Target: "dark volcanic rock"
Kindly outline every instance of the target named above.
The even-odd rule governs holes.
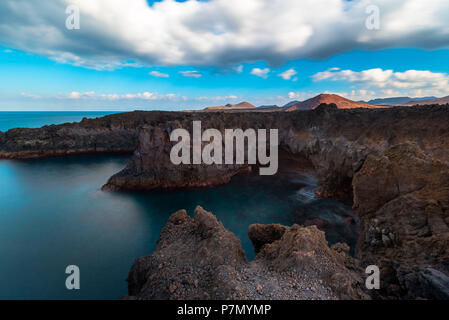
[[[378,265],[383,271],[383,277],[388,280],[382,289],[387,296],[404,296],[408,298],[434,298],[444,296],[444,292],[449,292],[448,280],[449,268],[449,164],[437,159],[426,153],[416,144],[407,143],[391,147],[379,156],[369,156],[361,169],[354,177],[354,207],[360,218],[360,235],[356,250],[357,256],[365,262]]]
[[[329,248],[323,233],[314,227],[303,228],[297,225],[290,227],[257,225],[250,228],[253,236],[264,242],[254,261],[248,263],[241,248],[240,241],[217,221],[215,216],[197,206],[194,218],[190,218],[183,209],[171,216],[167,225],[162,231],[156,248],[151,256],[138,259],[132,268],[128,278],[130,298],[135,299],[351,299],[370,298],[362,288],[362,280],[355,260],[348,257],[343,245],[334,249]]]
[[[258,253],[265,244],[269,244],[280,239],[284,234],[288,227],[278,224],[268,225],[254,224],[249,227],[248,235],[251,240],[254,247],[256,253]]]
[[[110,179],[105,187],[112,189],[143,189],[197,186],[208,186],[227,182],[236,174],[244,170],[249,170],[249,166],[209,165],[195,165],[175,166],[168,161],[171,148],[174,144],[168,138],[171,131],[177,128],[191,129],[192,122],[196,120],[202,121],[202,129],[215,128],[219,130],[240,128],[269,129],[278,129],[280,148],[295,157],[309,161],[315,169],[319,182],[318,195],[324,197],[352,197],[352,180],[355,173],[360,169],[368,155],[378,155],[391,146],[408,142],[416,142],[424,150],[436,158],[447,159],[449,154],[443,151],[449,147],[449,109],[441,107],[402,108],[379,110],[355,109],[351,110],[339,110],[333,106],[323,105],[312,111],[286,113],[280,112],[266,113],[185,113],[181,120],[173,115],[173,119],[165,118],[165,122],[157,122],[142,129],[139,138],[139,142],[133,158],[127,168]]]
[[[81,122],[46,126],[34,129],[22,128],[11,129],[6,132],[0,132],[0,158],[8,158],[13,159],[42,157],[73,154],[115,152],[127,152],[131,153],[137,148],[140,129],[146,125],[164,122],[168,119],[179,119],[183,118],[183,113],[134,111],[132,112],[109,115],[104,117],[93,119],[84,118]]]
[[[215,216],[200,207],[196,207],[194,219],[190,218],[184,210],[179,211],[171,216],[166,226],[162,231],[155,250],[151,256],[138,259],[133,266],[128,278],[130,295],[146,299],[224,299],[232,297],[239,298],[239,292],[234,292],[233,282],[229,281],[236,272],[236,268],[246,262],[245,254],[241,247],[240,240],[227,230],[217,221]]]
[[[140,131],[138,147],[133,157],[125,169],[110,178],[104,189],[111,190],[139,190],[159,188],[190,187],[203,187],[228,183],[233,176],[241,172],[249,171],[251,168],[247,165],[186,165],[182,164],[178,166],[172,164],[170,157],[170,152],[172,148],[177,142],[170,142],[170,133],[177,128],[190,128],[193,123],[184,121],[176,121],[163,123],[152,126],[144,126]]]

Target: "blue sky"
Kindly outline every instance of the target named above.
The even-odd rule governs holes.
[[[438,21],[445,1],[433,1],[434,10],[427,10],[420,26],[407,25],[407,19],[392,15],[392,11],[412,13],[418,7],[386,7],[385,1],[379,1],[381,22],[380,29],[370,33],[363,28],[366,17],[366,11],[348,14],[359,7],[347,7],[347,1],[324,0],[331,8],[326,26],[315,25],[307,16],[289,19],[289,11],[310,12],[310,8],[297,7],[297,2],[284,1],[283,5],[275,8],[285,18],[280,22],[266,19],[268,27],[249,22],[240,22],[239,17],[248,17],[258,23],[258,15],[266,14],[262,5],[267,5],[264,0],[248,0],[255,4],[235,13],[221,0],[204,3],[193,1],[183,4],[165,0],[152,7],[140,3],[140,8],[121,7],[102,0],[93,1],[103,5],[99,11],[98,7],[79,4],[81,25],[79,30],[66,30],[65,25],[67,1],[60,0],[59,6],[46,7],[41,13],[36,1],[36,13],[30,14],[34,0],[28,0],[31,6],[21,11],[6,0],[0,5],[0,110],[129,110],[142,109],[175,110],[203,108],[207,106],[248,101],[256,105],[271,104],[281,105],[292,100],[303,100],[324,92],[336,93],[355,100],[367,100],[379,97],[406,96],[449,96],[449,35],[441,32],[441,27],[449,33],[448,19]],[[208,16],[218,15],[224,22],[212,26]],[[99,18],[105,9],[116,18],[110,21]],[[1,19],[15,14],[17,19],[9,21]],[[135,18],[137,10],[143,15],[131,20],[126,11]],[[353,32],[357,20],[362,31]],[[397,26],[392,16],[405,24]],[[109,22],[116,30],[110,34]],[[363,8],[362,1],[353,1]],[[53,11],[60,14],[47,15]]]

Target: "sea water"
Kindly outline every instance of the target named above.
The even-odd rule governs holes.
[[[229,184],[217,187],[184,190],[123,193],[104,192],[100,189],[110,176],[124,168],[130,155],[80,155],[75,156],[27,160],[0,160],[0,299],[116,299],[127,294],[126,278],[135,258],[151,254],[161,231],[171,214],[180,209],[186,209],[191,216],[196,206],[200,205],[214,213],[221,222],[239,238],[249,260],[254,258],[254,250],[247,233],[249,225],[254,223],[291,225],[296,223],[308,225],[322,220],[328,243],[345,241],[354,246],[358,225],[347,221],[356,221],[350,202],[315,198],[317,181],[310,174],[289,168],[281,168],[277,176],[260,176],[256,174],[245,174],[234,177]],[[81,290],[68,291],[65,286],[65,268],[70,265],[76,265],[80,268]]]

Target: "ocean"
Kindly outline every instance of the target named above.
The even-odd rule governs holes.
[[[53,112],[42,112],[38,111],[34,112],[20,111],[0,111],[0,131],[6,131],[13,128],[38,128],[46,125],[67,123],[70,122],[80,122],[84,117],[91,118],[100,117],[118,112],[104,111],[90,111],[86,112],[78,111],[61,112],[57,111]]]
[[[278,174],[272,177],[247,174],[235,177],[229,184],[213,188],[185,190],[124,193],[102,192],[101,188],[110,176],[125,167],[130,155],[80,155],[74,156],[26,160],[0,160],[0,299],[117,299],[127,294],[126,278],[135,258],[151,254],[161,231],[171,214],[180,209],[186,209],[191,216],[195,207],[199,205],[214,213],[220,221],[240,239],[249,260],[254,259],[254,250],[246,232],[251,223],[279,223],[288,225],[321,219],[327,221],[326,237],[329,243],[345,241],[354,246],[357,230],[356,225],[348,224],[348,216],[356,220],[349,201],[318,199],[314,195],[317,185],[316,179],[308,173],[282,168]],[[0,115],[2,129],[6,130],[12,127],[26,127],[80,120],[84,117],[97,117],[106,113],[41,113],[2,113]],[[65,288],[65,268],[69,265],[76,265],[80,268],[81,280],[81,290],[70,291]]]

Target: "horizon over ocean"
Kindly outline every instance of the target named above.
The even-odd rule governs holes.
[[[117,113],[122,113],[128,111],[0,111],[0,131],[5,132],[10,129],[17,128],[37,128],[48,125],[68,123],[81,121],[84,117],[89,118],[95,118]]]

